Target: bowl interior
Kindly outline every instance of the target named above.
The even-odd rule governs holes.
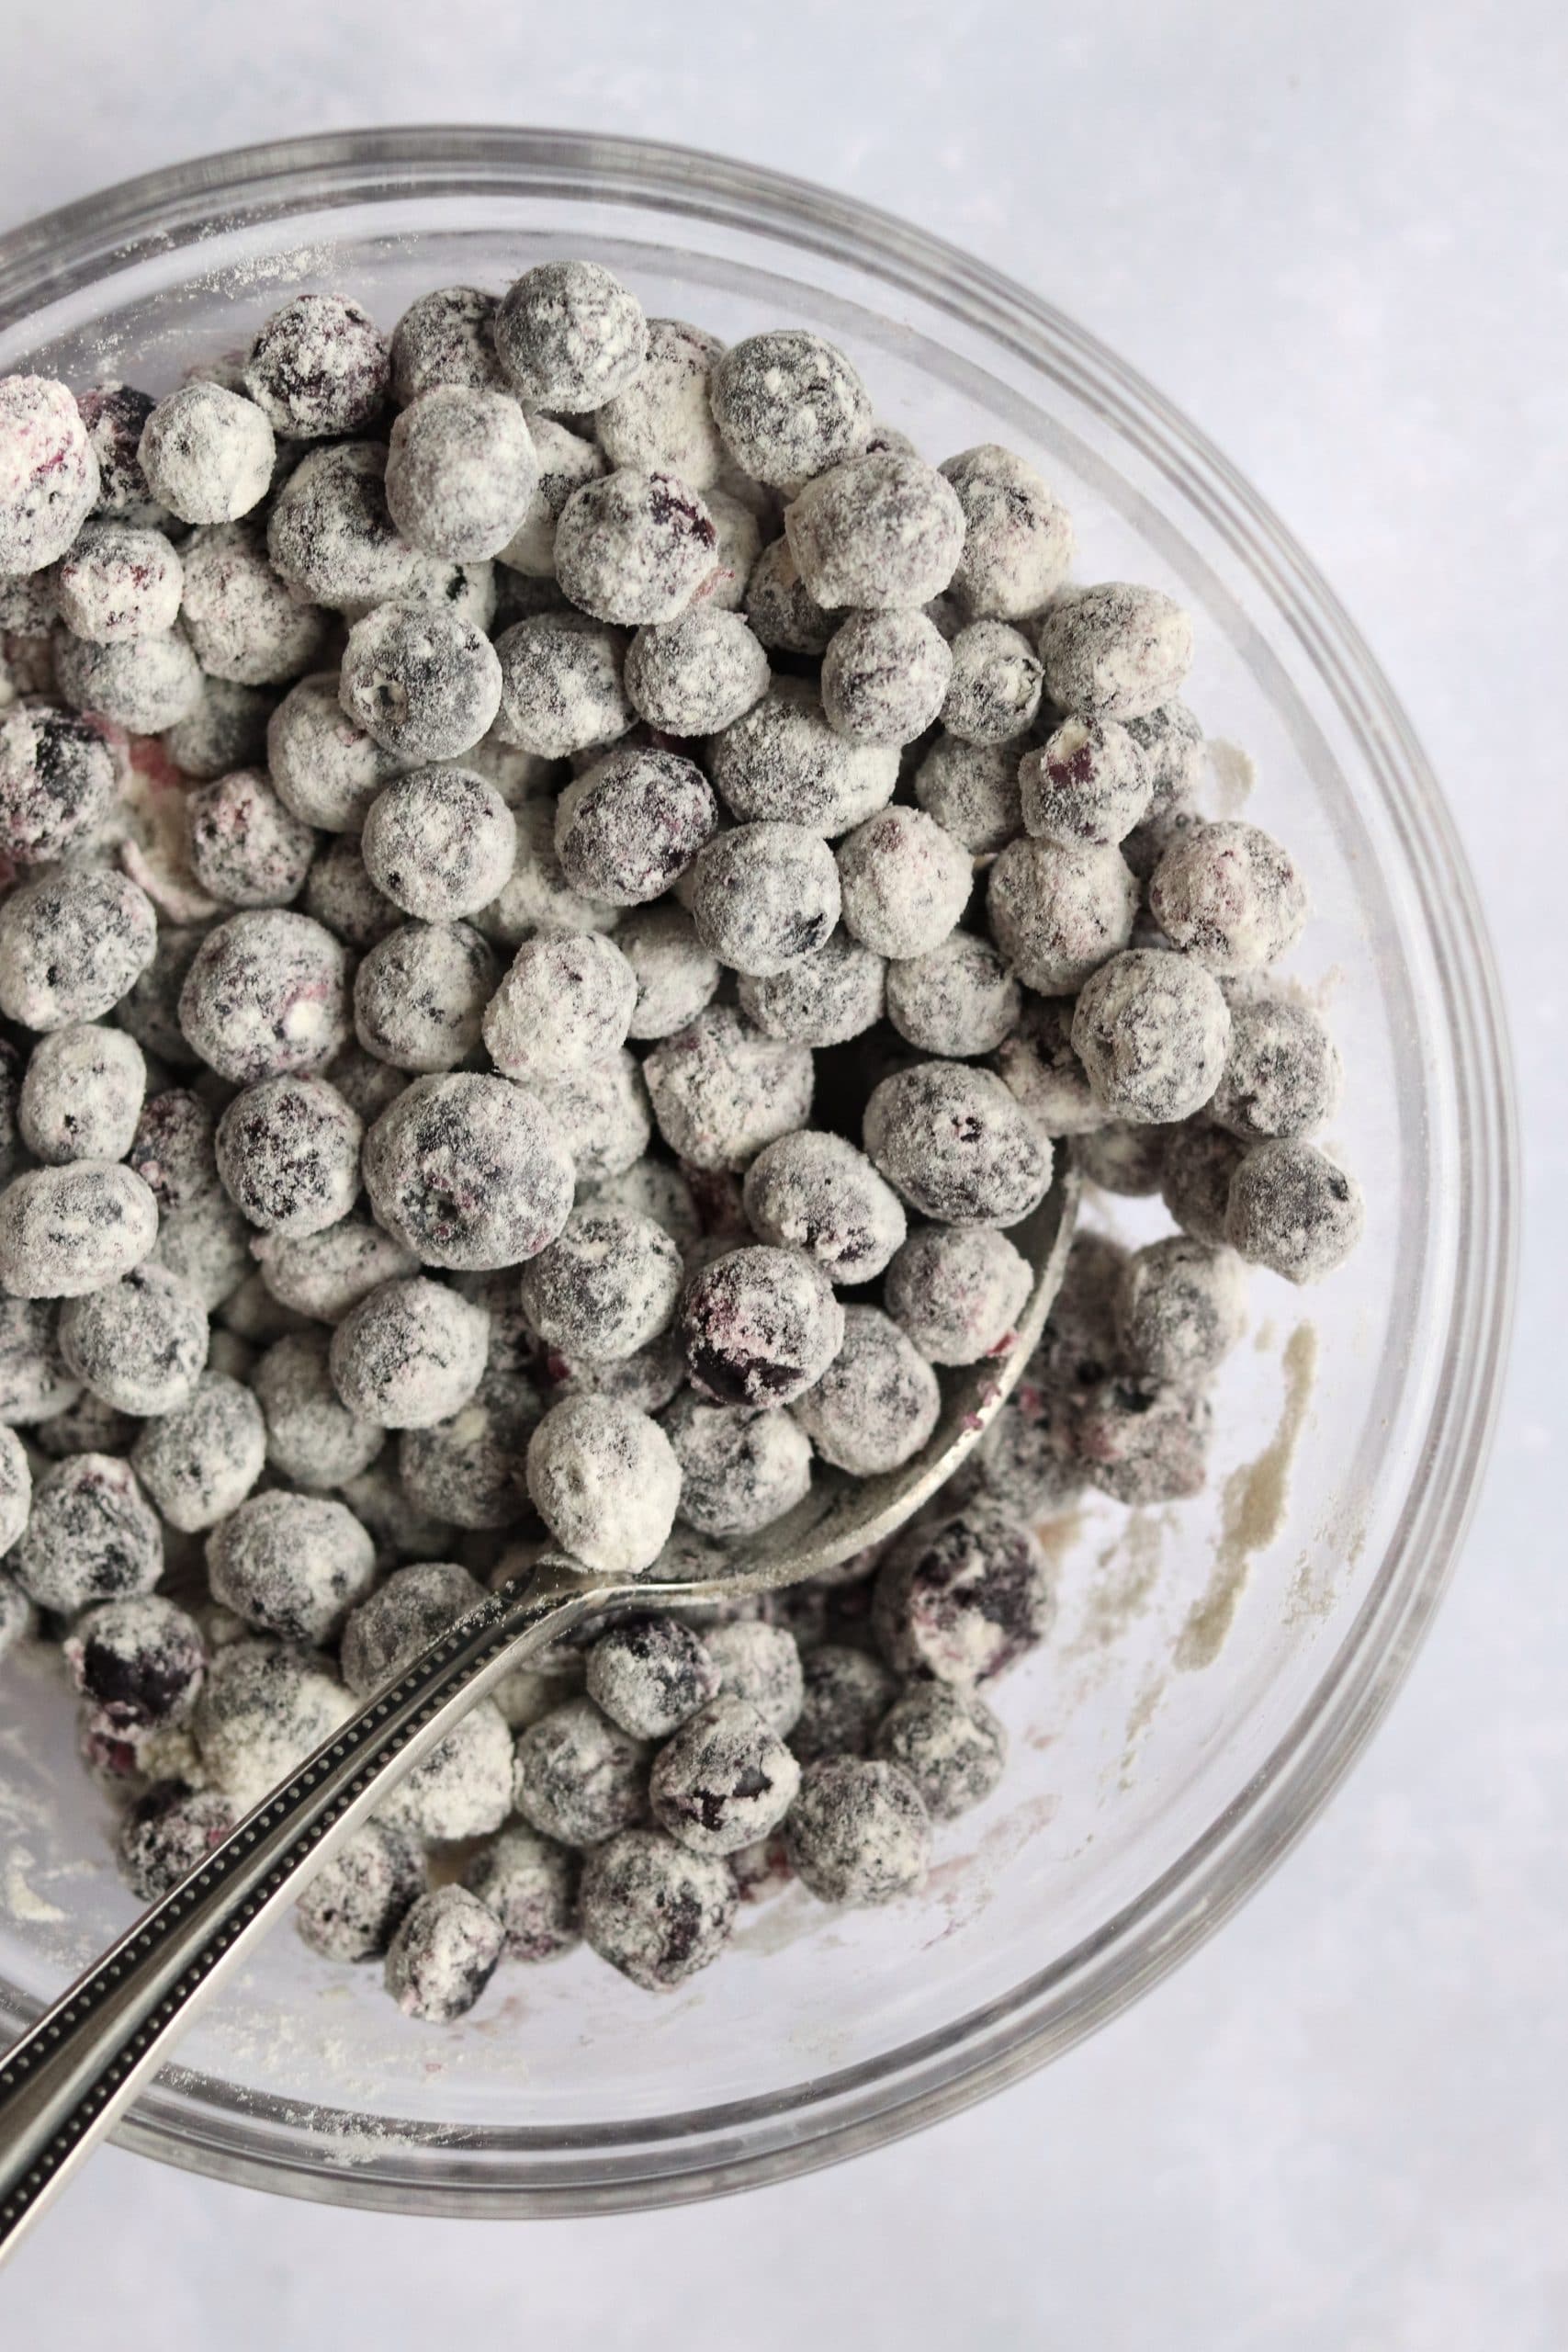
[[[284,1928],[199,2026],[127,2132],[154,2153],[304,2193],[454,2210],[594,2204],[688,2195],[846,2151],[974,2095],[1089,2030],[1224,1915],[1320,1801],[1394,1682],[1450,1562],[1483,1437],[1506,1294],[1501,1050],[1491,1032],[1486,956],[1438,802],[1375,671],[1292,544],[1190,430],[1066,323],[931,242],[812,193],[668,152],[486,133],[310,145],[189,172],[18,237],[0,262],[0,363],[166,388],[196,356],[235,347],[279,300],[307,286],[346,289],[389,326],[413,294],[447,281],[498,287],[540,258],[589,253],[626,277],[651,313],[688,317],[725,337],[798,322],[838,340],[860,366],[881,413],[933,458],[994,438],[1032,456],[1075,511],[1082,575],[1153,581],[1194,610],[1199,650],[1188,697],[1221,751],[1211,805],[1246,812],[1291,843],[1311,882],[1314,918],[1288,971],[1330,1015],[1348,1063],[1347,1099],[1327,1142],[1364,1184],[1368,1234],[1349,1270],[1309,1294],[1258,1273],[1248,1334],[1221,1379],[1213,1479],[1197,1504],[1131,1515],[1094,1503],[1054,1524],[1063,1604],[1053,1641],[994,1690],[1013,1747],[1003,1785],[985,1808],[943,1830],[927,1893],[879,1914],[826,1912],[795,1888],[750,1907],[724,1962],[662,2000],[641,1996],[589,1956],[501,1976],[473,2018],[440,2030],[402,2021],[369,1972],[326,1969]],[[6,1835],[0,1967],[15,2015],[50,1996],[131,1916],[106,1854],[107,1811],[73,1763],[73,1712],[53,1663],[32,1653],[0,1678],[0,1799]],[[1089,1214],[1130,1238],[1166,1228],[1156,1204],[1098,1200]]]

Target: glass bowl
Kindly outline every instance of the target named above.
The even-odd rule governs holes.
[[[1257,763],[1248,811],[1292,843],[1312,882],[1316,915],[1290,968],[1330,1009],[1350,1070],[1331,1142],[1366,1187],[1368,1234],[1348,1269],[1306,1295],[1258,1274],[1251,1329],[1221,1384],[1218,1460],[1201,1502],[1134,1517],[1093,1508],[1054,1527],[1063,1591],[1056,1635],[995,1690],[1013,1742],[1008,1775],[988,1805],[942,1831],[928,1891],[880,1913],[834,1913],[793,1888],[746,1910],[733,1951],[672,1996],[649,1999],[588,1956],[503,1973],[471,2018],[444,2030],[402,2020],[369,1971],[332,1971],[280,1930],[120,2130],[126,2145],[236,2181],[366,2206],[461,2214],[561,2213],[677,2201],[777,2177],[876,2145],[1005,2086],[1112,2017],[1222,1924],[1314,1817],[1389,1703],[1438,1601],[1464,1530],[1496,1401],[1508,1311],[1513,1152],[1507,1050],[1475,896],[1433,778],[1367,648],[1299,548],[1220,454],[1109,352],[1032,295],[933,238],[814,187],[677,149],[549,132],[439,129],[326,136],[178,166],[29,224],[0,243],[0,365],[167,388],[197,352],[230,349],[294,290],[341,287],[390,324],[414,293],[447,281],[498,286],[544,257],[591,254],[629,280],[650,312],[688,316],[728,338],[785,322],[820,329],[858,362],[885,417],[934,457],[998,438],[1032,456],[1076,512],[1080,574],[1157,582],[1194,610],[1200,649],[1189,696],[1208,730]],[[75,1766],[72,1711],[49,1657],[30,1651],[8,1668],[0,1697],[0,1793],[6,1833],[0,2002],[15,2028],[124,1924],[132,1907],[106,1859],[107,1808]],[[1108,1202],[1114,1230],[1156,1230],[1149,1203]],[[1222,753],[1221,797],[1239,790],[1246,763]]]

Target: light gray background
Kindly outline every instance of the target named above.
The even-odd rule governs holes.
[[[1557,0],[1211,0],[870,7],[847,0],[616,0],[552,10],[487,0],[281,0],[226,8],[204,0],[14,0],[0,42],[6,95],[0,225],[180,155],[315,127],[430,119],[551,122],[683,140],[829,182],[955,238],[1079,317],[1180,402],[1259,485],[1337,584],[1390,672],[1440,770],[1479,876],[1506,977],[1525,1104],[1527,1250],[1517,1345],[1499,1446],[1461,1577],[1392,1721],[1323,1824],[1240,1919],[1138,2009],[1043,2076],[954,2122],[853,2166],[719,2206],[613,2222],[520,2226],[406,2222],[255,2198],[106,2153],[0,2281],[0,2333],[12,2345],[196,2352],[476,2342],[666,2346],[1048,2347],[1209,2352],[1556,2352],[1568,2337],[1568,1912],[1561,1815],[1568,1765],[1562,1544],[1565,807],[1563,701],[1568,35]]]

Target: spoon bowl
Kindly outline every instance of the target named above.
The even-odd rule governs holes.
[[[1046,1198],[1011,1237],[1032,1267],[1032,1290],[1001,1352],[945,1376],[940,1419],[925,1446],[901,1468],[861,1481],[827,1470],[789,1514],[730,1551],[723,1575],[704,1578],[597,1579],[562,1554],[547,1553],[455,1623],[323,1744],[74,1983],[0,2061],[0,2259],[163,2063],[186,2026],[250,1946],[279,1918],[333,1853],[499,1680],[603,1609],[647,1600],[702,1601],[771,1589],[818,1576],[890,1537],[933,1498],[983,1436],[1038,1343],[1062,1277],[1076,1218],[1079,1176],[1064,1150]]]

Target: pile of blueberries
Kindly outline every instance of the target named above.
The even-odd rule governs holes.
[[[671,1985],[716,1956],[743,1899],[792,1874],[825,1902],[882,1902],[921,1883],[932,1830],[997,1785],[1005,1738],[978,1690],[1047,1633],[1054,1593],[1035,1523],[1087,1485],[1131,1505],[1190,1497],[1203,1483],[1212,1375],[1243,1328],[1246,1261],[1301,1283],[1337,1266],[1360,1231],[1356,1184],[1310,1140],[1337,1102],[1339,1057],[1318,1015],[1267,970],[1300,933],[1307,898],[1291,855],[1254,825],[1201,814],[1205,742],[1179,696],[1192,656],[1190,617],[1156,589],[1070,582],[1072,523],[1033,466],[991,444],[931,466],[884,424],[845,356],[798,328],[720,343],[641,306],[593,263],[533,267],[501,298],[462,287],[422,296],[387,339],[354,300],[306,292],[164,396],[15,375],[0,386],[0,1650],[37,1631],[62,1644],[89,1767],[123,1804],[118,1848],[130,1885],[151,1900],[492,1582],[555,1546],[611,1578],[721,1571],[725,1549],[796,1506],[820,1461],[857,1478],[897,1468],[932,1434],[942,1371],[1006,1349],[1031,1276],[1010,1233],[1044,1199],[1062,1137],[1102,1189],[1163,1196],[1176,1230],[1132,1255],[1086,1231],[1026,1379],[953,1488],[887,1551],[766,1601],[609,1613],[481,1702],[302,1897],[300,1930],[330,1957],[377,1958],[410,2015],[459,2015],[505,1954],[539,1961],[582,1939],[640,1985]]]

